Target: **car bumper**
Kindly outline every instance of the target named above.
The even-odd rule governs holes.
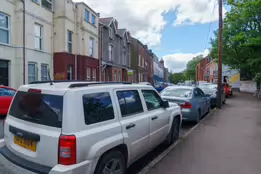
[[[217,104],[217,98],[210,98],[210,102],[211,106],[216,106]]]
[[[181,113],[182,111],[182,120],[185,121],[196,121],[198,117],[198,116],[197,112],[192,111],[194,110],[188,109],[182,109]]]
[[[13,153],[5,146],[4,146],[0,148],[0,163],[4,165],[10,171],[15,174],[73,174],[88,173],[92,173],[92,162],[90,161],[86,161],[73,165],[68,166],[60,165],[59,164],[53,167],[54,168],[44,166],[21,158],[21,157],[17,156]]]

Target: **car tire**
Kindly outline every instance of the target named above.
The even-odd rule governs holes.
[[[169,147],[171,145],[179,139],[180,125],[180,119],[176,116],[173,121],[172,125],[171,130],[168,135],[166,142],[166,143]]]
[[[222,104],[226,104],[226,100],[225,99],[222,103]]]
[[[109,173],[112,173],[118,171],[119,173],[120,174],[126,174],[126,160],[122,153],[119,151],[113,151],[109,152],[103,156],[102,157],[99,161],[94,173],[95,174],[103,174],[105,170]]]

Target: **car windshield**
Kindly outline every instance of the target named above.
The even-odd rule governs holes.
[[[190,98],[192,93],[192,90],[191,89],[183,88],[174,88],[170,89],[167,89],[162,92],[161,95],[162,96],[169,97],[167,96],[172,97],[186,98]]]

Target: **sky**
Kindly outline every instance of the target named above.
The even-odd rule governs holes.
[[[209,53],[210,46],[209,41],[213,37],[213,33],[218,27],[218,9],[217,0],[74,0],[74,2],[79,2],[83,1],[94,10],[98,13],[100,13],[100,17],[114,17],[119,22],[119,28],[125,28],[130,31],[131,35],[149,46],[149,47],[159,58],[164,60],[166,67],[173,72],[179,72],[185,69],[186,63],[194,57],[201,54],[205,56]],[[223,8],[223,16],[227,10]]]

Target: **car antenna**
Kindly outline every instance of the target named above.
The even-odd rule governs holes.
[[[53,85],[53,82],[50,75],[50,69],[48,67],[48,76],[50,83],[50,85]]]

